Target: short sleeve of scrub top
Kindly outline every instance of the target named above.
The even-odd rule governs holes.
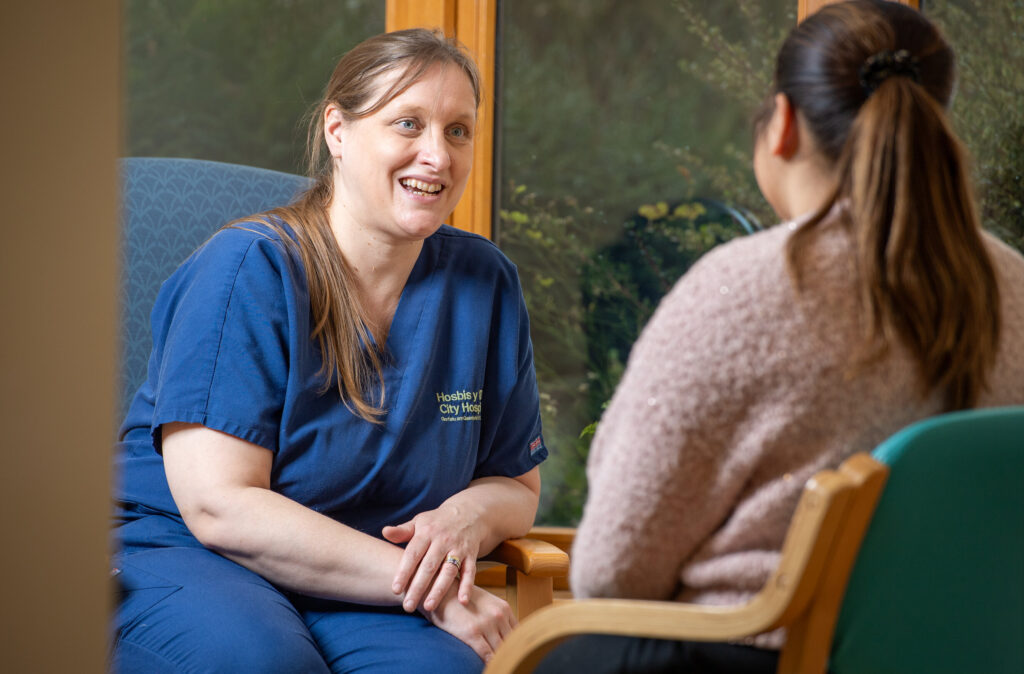
[[[155,310],[154,351],[159,354],[157,378],[153,381],[154,406],[150,426],[155,447],[159,449],[161,425],[174,421],[200,424],[274,451],[278,449],[278,430],[289,371],[289,340],[297,291],[287,267],[291,263],[280,241],[239,229],[225,229],[186,262],[186,269],[174,275],[162,288]]]
[[[162,287],[152,314],[154,344],[147,379],[134,398],[120,434],[118,500],[170,514],[178,514],[164,477],[160,447],[162,425],[174,421],[198,424],[230,434],[274,452],[270,488],[369,535],[437,506],[478,477],[523,475],[546,458],[527,313],[515,268],[490,241],[446,226],[425,241],[395,313],[384,351],[383,393],[385,413],[379,425],[361,419],[343,403],[335,386],[324,390],[319,347],[312,333],[308,291],[300,257],[271,229],[257,224],[222,230],[191,256]]]

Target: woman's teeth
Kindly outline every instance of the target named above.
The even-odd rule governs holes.
[[[414,179],[401,179],[400,184],[406,189],[419,194],[435,194],[443,189],[443,184],[428,183]]]

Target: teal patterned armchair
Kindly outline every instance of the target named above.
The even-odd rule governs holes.
[[[122,233],[120,416],[125,414],[132,397],[145,378],[152,341],[150,329],[150,312],[161,284],[187,256],[223,225],[234,219],[289,203],[308,183],[308,179],[300,176],[247,166],[193,159],[133,157],[122,159]]]

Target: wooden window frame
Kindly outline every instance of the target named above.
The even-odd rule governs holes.
[[[840,0],[798,0],[798,22],[803,20],[807,16],[815,12],[822,7]],[[915,9],[919,9],[919,0],[893,0],[902,4],[911,6]]]

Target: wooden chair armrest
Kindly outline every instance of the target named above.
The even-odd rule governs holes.
[[[527,538],[505,540],[493,551],[480,561],[484,563],[495,562],[505,565],[504,595],[518,621],[535,611],[552,603],[554,598],[554,580],[558,578],[563,580],[568,576],[569,555],[551,543]],[[478,574],[478,585],[484,575]]]
[[[548,651],[570,636],[577,634],[611,634],[662,639],[705,641],[735,641],[793,624],[806,616],[848,512],[852,497],[859,483],[852,474],[827,470],[816,474],[805,486],[783,545],[778,566],[759,593],[744,604],[733,606],[702,606],[666,601],[597,599],[560,603],[540,610],[513,630],[496,652],[486,670],[487,674],[506,674],[514,672],[531,672]]]
[[[705,641],[732,641],[765,631],[771,627],[777,614],[755,598],[746,604],[735,606],[704,606],[661,601],[594,599],[560,603],[539,610],[510,633],[486,668],[486,674],[530,673],[549,651],[570,636],[581,634],[609,634],[664,639],[683,639]]]
[[[565,552],[569,553],[575,537],[576,529],[573,527],[549,526],[534,526],[525,537],[547,542],[552,544]]]
[[[534,526],[525,537],[550,543],[569,554],[574,541],[576,531],[575,527],[543,526]],[[556,594],[565,597],[571,597],[568,573],[563,576],[555,576],[553,588]]]
[[[564,577],[568,575],[569,559],[568,554],[551,543],[531,538],[518,538],[504,541],[482,560],[501,563],[524,574],[536,577]]]

